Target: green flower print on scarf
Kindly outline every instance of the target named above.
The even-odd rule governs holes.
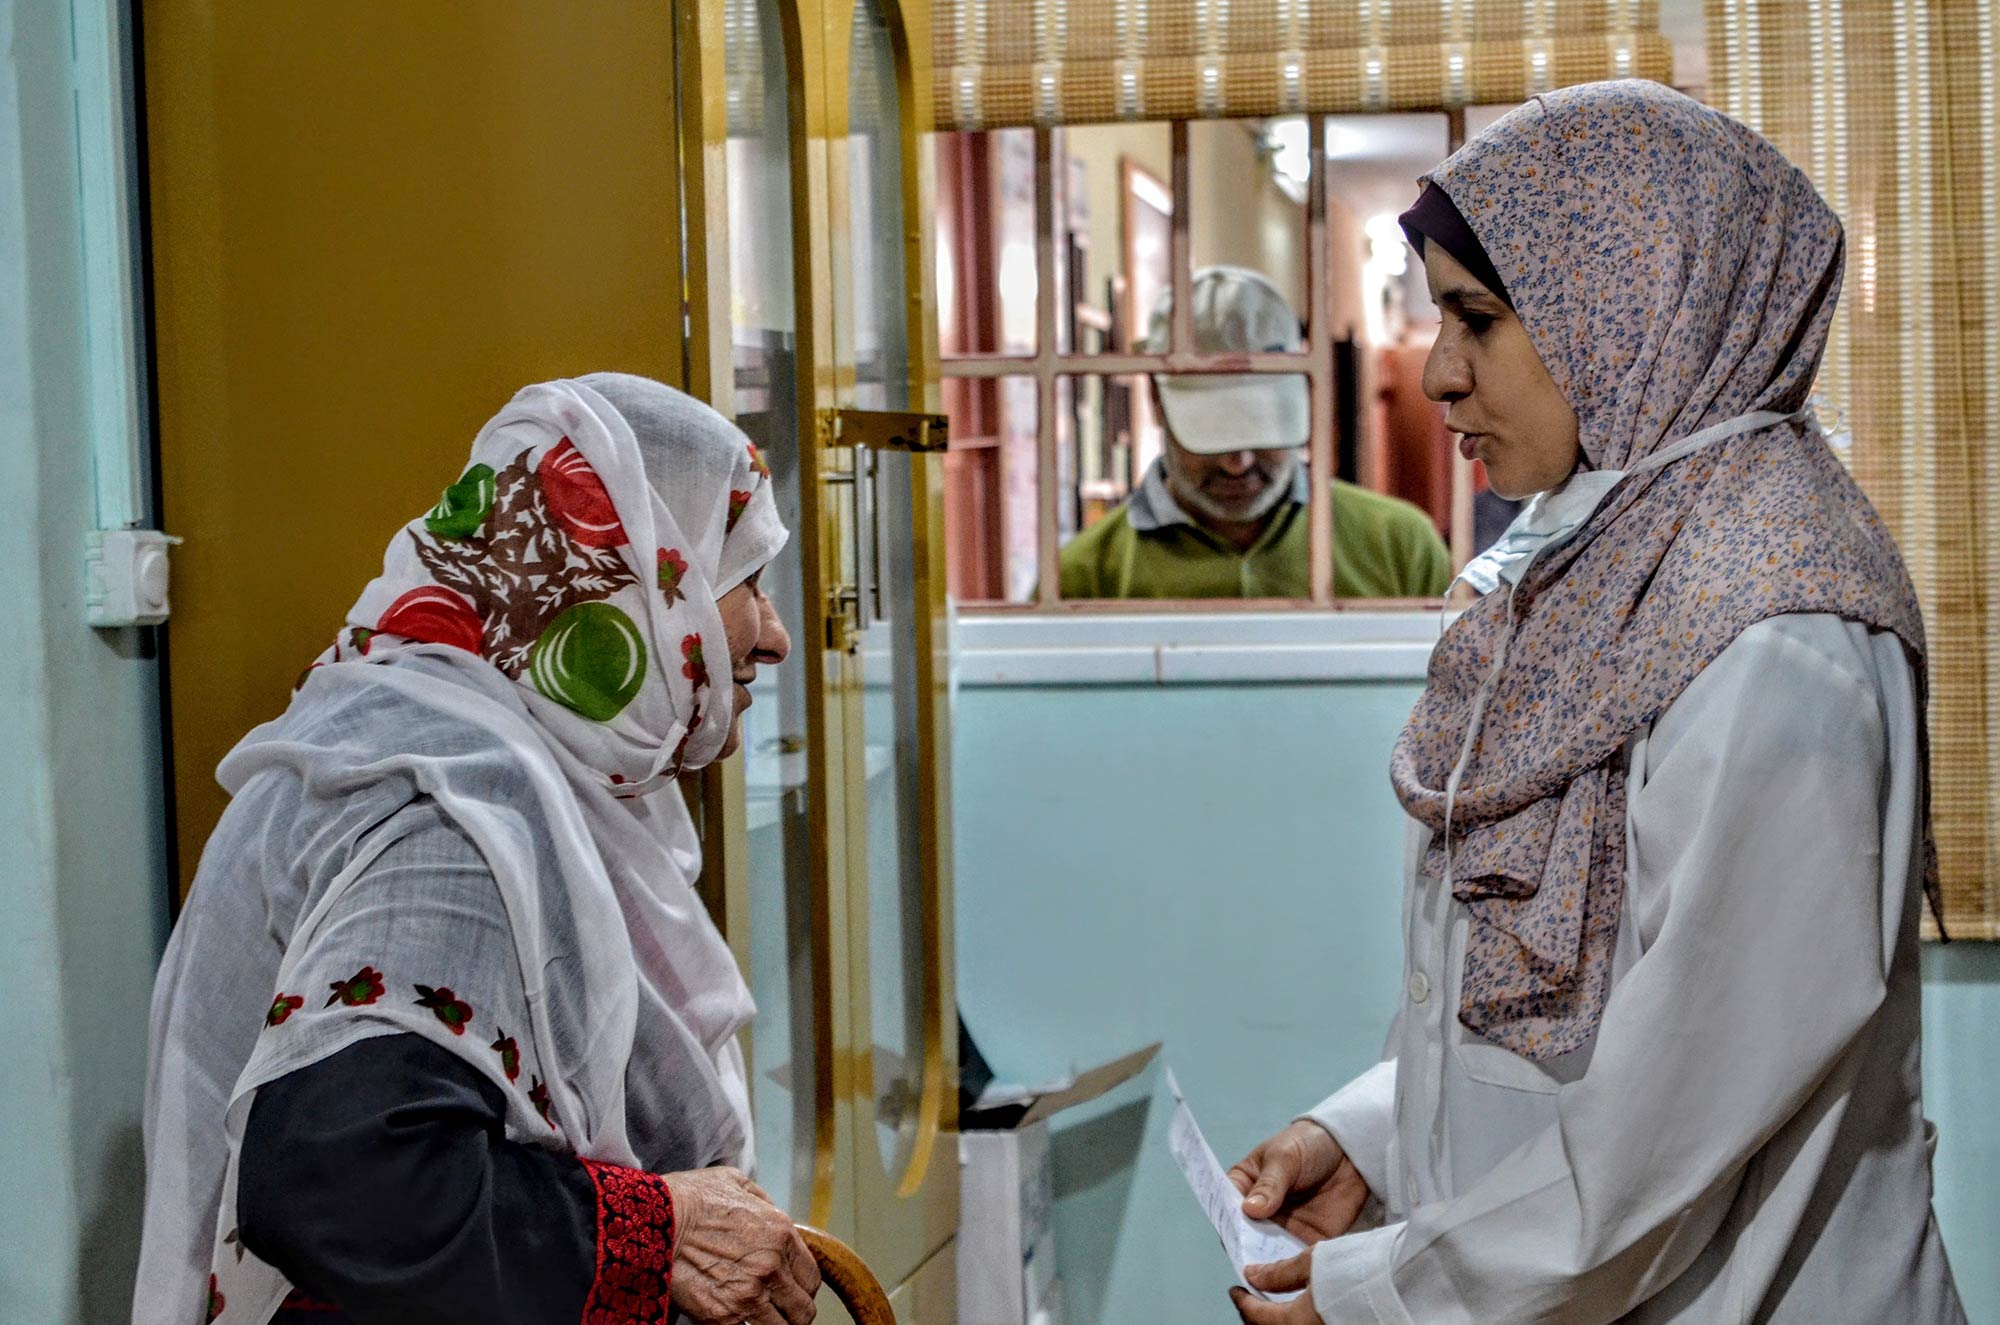
[[[496,473],[490,465],[478,464],[471,467],[458,482],[446,488],[440,500],[425,520],[426,529],[435,536],[443,539],[460,540],[472,537],[479,533],[494,505]]]
[[[543,695],[592,720],[602,722],[615,718],[638,693],[646,674],[647,652],[641,631],[623,611],[606,603],[588,602],[575,605],[562,614],[534,644],[529,669],[535,688]]]

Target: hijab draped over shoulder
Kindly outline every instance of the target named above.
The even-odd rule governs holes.
[[[1429,666],[1427,687],[1393,752],[1392,783],[1406,810],[1434,831],[1426,871],[1449,882],[1472,916],[1459,1017],[1468,1028],[1527,1057],[1547,1060],[1589,1044],[1604,1010],[1626,876],[1623,748],[1749,625],[1785,613],[1826,613],[1897,634],[1920,668],[1925,644],[1916,596],[1890,534],[1804,411],[1842,282],[1842,227],[1804,175],[1755,132],[1686,96],[1648,82],[1583,85],[1534,99],[1471,141],[1426,180],[1448,196],[1489,256],[1542,361],[1578,416],[1581,449],[1593,469],[1625,470],[1701,431],[1758,412],[1800,416],[1719,440],[1619,481],[1576,535],[1534,561],[1516,590],[1483,597],[1444,634]],[[1467,760],[1448,808],[1447,786],[1462,755]]]

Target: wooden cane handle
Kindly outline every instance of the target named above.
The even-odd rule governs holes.
[[[824,1283],[847,1309],[857,1325],[895,1325],[895,1317],[887,1297],[875,1276],[858,1254],[842,1241],[823,1231],[807,1225],[798,1225],[799,1235],[820,1266]]]

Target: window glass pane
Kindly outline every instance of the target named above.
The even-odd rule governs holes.
[[[1294,311],[1303,336],[1309,311],[1307,257],[1307,125],[1304,116],[1270,120],[1202,121],[1189,124],[1191,198],[1189,202],[1190,251],[1194,270],[1222,264],[1251,270],[1268,279]]]
[[[1417,196],[1415,181],[1449,155],[1449,124],[1440,114],[1330,116],[1326,123],[1335,324],[1351,331],[1360,351],[1357,372],[1368,408],[1355,412],[1355,445],[1343,446],[1339,473],[1375,491],[1419,506],[1447,539],[1458,522],[1471,523],[1454,543],[1461,556],[1489,544],[1519,507],[1487,492],[1482,467],[1461,461],[1443,423],[1443,410],[1422,395],[1421,372],[1440,323],[1420,264],[1395,219]],[[1476,132],[1511,108],[1487,107],[1467,111],[1467,132]]]
[[[1185,212],[1192,285],[1193,341],[1179,352],[1218,358],[1179,365],[1180,376],[1059,380],[1055,389],[1056,525],[1066,597],[1306,597],[1310,588],[1310,502],[1316,490],[1333,511],[1332,578],[1336,598],[1433,598],[1455,566],[1503,528],[1515,508],[1486,493],[1481,469],[1460,459],[1421,380],[1438,325],[1423,276],[1395,220],[1451,146],[1448,116],[1416,113],[1327,117],[1321,163],[1329,193],[1323,254],[1310,252],[1311,129],[1305,118],[1194,122],[1187,127],[1188,197],[1173,197],[1173,127],[1166,123],[1069,127],[1051,136],[1057,284],[1053,309],[1058,352],[1067,356],[1164,351],[1176,211]],[[1019,463],[986,462],[986,544],[954,540],[953,558],[983,557],[975,568],[954,563],[954,586],[967,601],[1029,598],[1033,588],[1032,378],[1013,385],[956,380],[946,389],[959,433],[972,446],[1004,447],[1018,425]],[[1332,404],[1325,488],[1304,479],[1312,379],[1323,379]],[[1309,375],[1250,371],[1229,356],[1277,352],[1305,354]],[[1314,259],[1324,267],[1328,317],[1315,348],[1307,316]],[[1495,106],[1468,114],[1474,132],[1507,110]],[[1032,220],[1033,176],[1020,189]]]
[[[1117,352],[1138,348],[1147,335],[1147,320],[1157,298],[1170,284],[1172,145],[1170,124],[1154,123],[1073,126],[1062,131],[1056,141],[1060,186],[1057,199],[1059,275],[1068,272],[1072,298],[1058,312],[1058,327],[1071,333],[1063,349],[1078,352]]]
[[[1308,391],[1302,375],[1238,373],[1161,378],[1088,376],[1062,379],[1057,393],[1059,454],[1068,460],[1059,525],[1066,537],[1061,556],[1061,586],[1064,599],[1303,598],[1310,595],[1306,455],[1304,446],[1272,447],[1249,444],[1244,419],[1267,416],[1251,430],[1295,429],[1302,438],[1308,423]],[[1142,402],[1168,419],[1162,447],[1144,458],[1130,441]],[[1290,317],[1275,291],[1265,291],[1265,313]]]
[[[1422,272],[1395,219],[1416,198],[1418,177],[1441,162],[1449,151],[1449,123],[1442,114],[1329,116],[1325,123],[1334,322],[1341,337],[1356,347],[1355,375],[1366,406],[1352,411],[1353,434],[1342,447],[1337,468],[1341,477],[1420,507],[1441,535],[1448,536],[1453,508],[1453,449],[1442,425],[1442,410],[1423,396],[1420,376],[1437,324]]]
[[[1033,355],[1036,348],[1035,302],[1037,286],[1033,130],[1009,129],[988,132],[936,134],[929,147],[935,154],[935,200],[937,220],[935,270],[941,352],[947,356],[959,354]]]
[[[944,396],[950,419],[950,448],[945,459],[945,515],[950,593],[960,603],[1033,602],[1037,583],[1038,472],[1036,383],[1030,377],[946,380]]]
[[[1143,391],[1144,378],[1086,376],[1061,379],[1058,386],[1059,456],[1063,466],[1061,491],[1066,498],[1058,515],[1059,539],[1065,544],[1125,501],[1137,478],[1131,436],[1131,403],[1135,384]]]

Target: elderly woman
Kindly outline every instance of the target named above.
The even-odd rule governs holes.
[[[754,1009],[731,955],[693,890],[699,846],[674,778],[730,753],[757,666],[783,661],[790,643],[757,579],[786,539],[762,459],[741,432],[703,404],[641,377],[603,374],[525,388],[479,433],[465,474],[400,534],[333,645],[305,674],[285,715],[247,736],[218,770],[233,799],[208,846],[156,986],[147,1121],[148,1190],[135,1322],[576,1322],[809,1322],[819,1273],[789,1221],[746,1176],[752,1139],[738,1033]]]
[[[1920,1090],[1918,920],[1930,875],[1922,622],[1897,549],[1805,410],[1842,276],[1842,229],[1802,174],[1744,126],[1665,88],[1623,81],[1541,96],[1500,121],[1439,168],[1404,221],[1444,319],[1424,385],[1503,497],[1535,497],[1500,543],[1465,573],[1483,595],[1443,636],[1390,770],[1415,832],[1406,885],[1404,995],[1383,1062],[1254,1150],[1234,1171],[1248,1217],[1277,1219],[1313,1245],[1293,1260],[1253,1268],[1237,1305],[1245,1322],[1956,1322],[1964,1319],[1934,1218]]]

